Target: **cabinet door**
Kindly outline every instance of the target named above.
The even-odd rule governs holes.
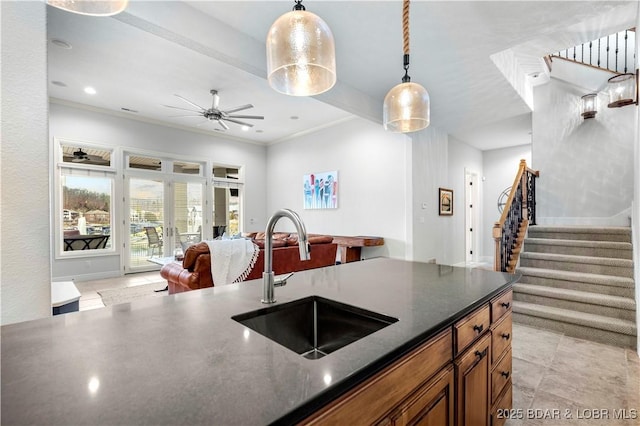
[[[454,378],[453,367],[449,366],[415,392],[400,408],[392,413],[389,420],[386,424],[397,426],[454,426]]]
[[[491,339],[489,333],[487,333],[459,357],[455,362],[457,402],[456,422],[457,426],[481,426],[489,424],[490,396]]]

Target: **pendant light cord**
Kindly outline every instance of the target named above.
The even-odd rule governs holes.
[[[408,74],[409,64],[410,45],[409,42],[409,6],[410,0],[403,0],[402,26],[403,28],[403,52],[404,54],[403,59],[405,74],[402,79],[402,83],[410,82],[410,78]]]

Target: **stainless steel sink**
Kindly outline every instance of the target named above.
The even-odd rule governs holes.
[[[309,359],[318,359],[364,337],[398,321],[398,319],[317,296],[311,296],[302,299],[241,314],[231,317],[236,321],[264,336]]]

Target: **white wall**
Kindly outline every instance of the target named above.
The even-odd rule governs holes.
[[[268,192],[267,209],[269,215],[280,208],[289,208],[299,213],[305,223],[308,232],[337,235],[371,235],[385,237],[385,246],[363,249],[363,257],[387,256],[404,259],[407,255],[407,210],[406,205],[410,185],[406,155],[410,142],[407,136],[385,132],[381,125],[359,118],[355,118],[324,130],[270,146],[268,150],[267,171]],[[337,209],[303,210],[303,175],[316,172],[325,172],[338,170],[339,199]],[[287,220],[281,220],[276,228],[293,232],[293,226]]]
[[[411,209],[413,229],[413,260],[423,262],[435,261],[442,264],[447,264],[451,262],[453,246],[450,236],[453,229],[453,216],[438,216],[439,187],[450,188],[450,184],[448,172],[448,134],[433,125],[426,129],[412,134],[412,184],[413,204]]]
[[[595,118],[585,120],[580,115],[580,97],[586,93],[584,89],[552,78],[550,83],[534,88],[536,110],[533,114],[533,166],[541,172],[537,190],[538,224],[557,223],[562,217],[562,223],[629,225],[629,209],[633,198],[635,114],[635,107],[607,108],[608,99],[605,93],[598,94],[600,105]],[[609,77],[604,72],[603,83]]]
[[[95,143],[110,147],[124,147],[169,154],[200,161],[209,160],[215,163],[243,166],[245,173],[244,202],[243,208],[244,229],[256,227],[260,229],[266,227],[266,203],[267,189],[265,181],[266,177],[266,147],[253,144],[229,140],[201,133],[197,133],[125,118],[92,110],[76,108],[66,105],[50,103],[50,139],[53,144],[53,138],[62,138]],[[76,259],[54,259],[52,265],[53,278],[84,280],[120,275],[120,255]],[[248,218],[254,218],[255,225],[248,225]]]
[[[529,167],[535,169],[531,164],[532,148],[531,144],[513,147],[484,151],[483,154],[483,165],[484,181],[482,182],[483,194],[483,217],[482,256],[488,261],[493,262],[495,247],[495,243],[492,237],[492,230],[494,223],[499,220],[501,214],[498,209],[497,204],[499,195],[507,188],[512,186],[517,173],[521,159],[525,159]]]
[[[474,203],[474,207],[478,221],[473,231],[477,240],[476,253],[479,257],[483,254],[477,252],[481,247],[481,243],[485,231],[482,226],[477,226],[482,224],[482,207],[483,201],[482,194],[483,156],[481,151],[466,144],[450,136],[448,147],[449,188],[454,190],[454,216],[450,218],[452,227],[450,237],[452,244],[450,256],[446,263],[453,264],[464,262],[466,257],[466,232],[467,226],[466,222],[465,187],[465,172],[474,173],[478,175],[478,198]]]
[[[2,42],[1,77],[1,124],[0,177],[1,181],[0,214],[0,265],[1,323],[4,324],[51,316],[50,284],[49,171],[49,149],[47,141],[47,112],[46,7],[44,2],[12,2],[2,1],[0,5],[1,38]]]

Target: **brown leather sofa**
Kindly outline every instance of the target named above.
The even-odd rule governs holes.
[[[301,261],[299,255],[297,235],[288,233],[274,233],[273,238],[273,270],[276,275],[334,265],[336,260],[337,245],[333,243],[333,236],[311,234],[307,237],[311,247],[310,255],[312,259],[305,261]],[[188,247],[184,254],[184,258],[182,264],[175,262],[164,265],[161,270],[161,276],[167,280],[170,294],[215,286],[211,274],[211,257],[208,246],[205,241]],[[244,235],[252,239],[260,249],[257,261],[246,280],[262,278],[262,274],[264,270],[264,233],[250,233]]]

